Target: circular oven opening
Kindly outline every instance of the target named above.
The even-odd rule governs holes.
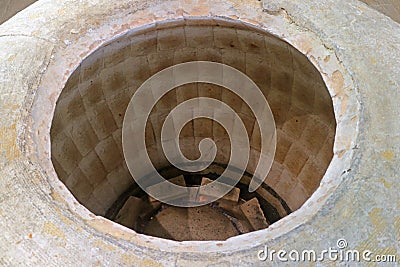
[[[319,72],[306,57],[289,44],[265,32],[237,24],[220,24],[216,20],[207,24],[191,21],[183,21],[181,25],[167,23],[160,27],[121,37],[102,47],[85,59],[70,77],[58,100],[51,129],[52,162],[59,177],[80,203],[96,214],[105,217],[141,233],[179,241],[188,240],[224,240],[230,237],[265,228],[301,207],[317,188],[333,156],[333,147],[336,124],[331,97]],[[200,97],[210,97],[228,104],[240,117],[250,138],[250,158],[241,180],[231,192],[218,201],[201,207],[181,208],[165,205],[148,196],[134,181],[127,168],[122,149],[122,124],[127,106],[132,96],[142,83],[158,71],[177,64],[192,61],[211,61],[226,64],[243,72],[255,82],[267,99],[275,119],[277,138],[276,152],[272,168],[261,187],[251,194],[247,189],[260,156],[260,132],[254,115],[246,104],[236,95],[225,88],[205,83],[193,83],[178,87],[166,94],[155,106],[146,125],[146,145],[148,154],[154,166],[163,177],[178,185],[195,186],[209,183],[219,177],[228,163],[230,154],[230,142],[224,127],[209,119],[195,119],[186,124],[179,136],[179,143],[183,154],[190,159],[196,159],[200,156],[198,145],[203,138],[212,138],[217,146],[217,154],[211,166],[201,172],[193,173],[184,172],[172,166],[165,157],[161,145],[161,125],[173,108],[189,99]]]

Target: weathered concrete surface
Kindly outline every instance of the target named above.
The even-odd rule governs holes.
[[[400,234],[399,161],[400,125],[397,120],[399,112],[400,36],[399,24],[354,0],[280,0],[265,2],[265,13],[259,1],[169,1],[163,4],[156,1],[59,1],[41,0],[0,26],[0,137],[1,143],[0,170],[0,264],[11,266],[19,265],[38,266],[82,265],[181,266],[265,266],[265,262],[258,261],[256,253],[266,245],[271,249],[312,249],[319,251],[334,247],[338,238],[346,238],[349,249],[370,250],[375,254],[391,254],[400,259]],[[320,188],[302,208],[266,229],[219,242],[175,242],[143,236],[91,214],[77,203],[58,180],[50,162],[49,147],[49,128],[56,99],[69,75],[82,59],[103,43],[115,36],[141,25],[185,16],[224,16],[237,19],[272,32],[290,43],[306,54],[322,73],[332,96],[338,123],[334,158]]]
[[[390,17],[396,21],[400,23],[400,3],[396,0],[359,0],[380,12]],[[0,24],[7,20],[17,13],[38,0],[0,0]]]

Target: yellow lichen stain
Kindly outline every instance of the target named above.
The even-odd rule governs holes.
[[[346,94],[343,96],[341,108],[340,115],[341,117],[344,114],[347,109],[348,96]]]
[[[372,64],[376,64],[376,59],[374,58],[370,58],[370,63]]]
[[[94,246],[103,249],[101,250],[110,251],[114,251],[116,248],[115,247],[100,240],[95,240],[93,243]]]
[[[380,232],[384,230],[386,228],[387,224],[382,220],[381,211],[382,213],[382,208],[373,208],[369,213],[369,217],[372,224],[378,232]]]
[[[39,185],[43,184],[43,179],[44,179],[42,175],[40,173],[36,172],[34,172],[33,174],[32,172],[31,181],[31,182],[37,185]]]
[[[335,70],[337,71],[333,72],[331,79],[332,81],[332,85],[335,92],[339,95],[342,93],[343,93],[344,85],[344,78],[342,74],[339,70]]]
[[[7,160],[13,160],[19,157],[20,156],[20,152],[17,146],[16,141],[16,135],[17,137],[16,128],[16,124],[11,125],[11,126],[0,129],[0,151],[3,152]]]
[[[126,253],[121,256],[121,263],[122,261],[123,265],[128,266],[135,266],[135,265],[138,261],[139,258],[133,255]]]
[[[15,53],[14,55],[9,56],[7,60],[8,61],[10,62],[15,60],[13,59],[17,58],[16,57]]]
[[[390,150],[387,150],[383,152],[382,151],[381,156],[383,156],[386,160],[393,161],[395,156],[394,152]]]
[[[64,15],[68,13],[68,11],[64,9],[60,9],[60,11],[59,9],[57,13],[59,14],[57,15]]]
[[[397,234],[399,237],[399,242],[400,240],[400,216],[398,216],[394,218],[394,229],[395,229]]]
[[[118,238],[122,238],[125,239],[127,238],[127,234],[122,230],[113,226],[113,223],[102,219],[96,219],[95,217],[95,219],[87,221],[87,224],[97,230],[104,233],[108,233],[113,235]]]
[[[344,205],[346,206],[343,206],[341,210],[341,215],[342,213],[343,218],[349,219],[353,217],[354,215],[354,211],[351,207]]]
[[[67,225],[76,225],[76,223],[75,223],[71,220],[64,216],[61,211],[57,208],[55,208],[55,211],[61,220],[61,221]]]
[[[384,185],[386,188],[390,189],[392,186],[392,184],[388,182],[383,178],[380,179],[380,180]]]
[[[90,227],[93,228],[97,231],[111,235],[115,237],[116,238],[134,242],[139,245],[145,245],[149,248],[153,246],[147,241],[140,238],[138,238],[137,234],[126,230],[126,229],[115,223],[104,219],[105,218],[99,217],[95,217],[94,219],[86,220],[85,219],[85,223]]]
[[[124,266],[137,266],[156,267],[160,267],[163,266],[159,263],[155,261],[148,259],[141,259],[138,257],[134,255],[127,253],[126,253],[121,256],[121,260]]]
[[[50,195],[53,199],[54,200],[58,202],[64,202],[64,200],[58,192],[57,192],[52,188],[51,187],[51,191]]]
[[[42,230],[43,232],[56,237],[60,238],[65,239],[65,235],[64,232],[53,223],[51,222],[46,222],[44,225]]]
[[[38,13],[36,13],[29,16],[30,21],[31,20],[34,20],[40,17],[41,17],[42,14]]]
[[[12,103],[4,103],[3,105],[3,109],[7,109],[11,111],[15,111],[19,109],[20,105],[19,105]]]
[[[394,222],[394,226],[398,239],[399,243],[400,241],[400,216],[396,217]]]
[[[61,219],[65,224],[69,225],[73,225],[74,224],[73,221],[72,221],[65,217],[61,217]]]

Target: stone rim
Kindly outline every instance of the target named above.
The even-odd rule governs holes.
[[[317,211],[313,210],[311,204],[315,205],[319,201],[318,195],[322,197],[323,203],[333,193],[331,192],[327,195],[322,195],[323,191],[328,192],[335,189],[338,184],[334,184],[328,185],[333,181],[326,178],[335,179],[337,173],[336,168],[342,170],[344,166],[350,166],[354,161],[353,153],[351,149],[346,151],[342,149],[341,144],[338,144],[339,139],[337,134],[335,144],[335,155],[322,181],[322,188],[320,187],[307,202],[305,205],[296,212],[288,216],[268,229],[255,232],[238,237],[234,237],[223,242],[205,242],[212,246],[205,248],[203,242],[198,243],[194,241],[186,242],[182,244],[172,241],[159,240],[136,234],[129,230],[116,226],[102,218],[97,218],[93,219],[93,215],[84,208],[75,205],[69,195],[68,191],[58,180],[51,163],[42,161],[44,157],[48,157],[48,151],[50,151],[48,134],[49,124],[52,118],[42,118],[43,113],[39,114],[42,107],[40,103],[45,99],[45,95],[36,95],[33,107],[33,118],[34,124],[31,129],[34,134],[33,141],[45,141],[40,148],[33,147],[26,151],[28,158],[33,161],[40,162],[46,166],[43,167],[49,176],[49,182],[55,192],[61,196],[62,202],[67,202],[70,209],[92,227],[101,231],[105,230],[101,227],[107,225],[117,229],[118,233],[123,235],[129,235],[128,240],[132,240],[131,237],[135,239],[138,243],[142,243],[136,237],[142,238],[153,243],[152,245],[157,248],[167,249],[163,245],[172,245],[169,251],[178,251],[182,248],[198,251],[209,252],[243,250],[250,247],[255,247],[269,240],[283,235],[306,221],[303,219],[301,223],[294,225],[283,233],[276,233],[283,227],[302,213],[307,215],[309,220]],[[48,103],[48,97],[52,97],[50,104],[54,112],[54,108],[57,97],[44,90],[46,88],[56,88],[55,91],[60,93],[64,84],[54,84],[50,73],[55,72],[59,75],[64,74],[61,80],[65,83],[69,75],[80,62],[75,60],[61,62],[68,68],[63,68],[57,69],[57,65],[62,61],[63,53],[67,53],[67,51],[75,51],[72,44],[69,48],[68,45],[57,52],[53,54],[54,61],[47,67],[44,76],[39,87],[48,94],[45,103]],[[319,42],[317,38],[310,33],[304,40],[301,30],[298,36],[290,36],[282,38],[285,34],[274,28],[269,29],[264,26],[262,28],[269,30],[280,38],[287,41],[310,59],[321,73],[325,71],[324,67],[329,70],[330,66],[319,66],[317,62],[313,62],[313,60],[317,61],[313,55],[308,54],[307,47],[302,46],[305,40],[311,42],[319,44],[323,52],[335,56],[332,52],[323,48],[323,44]],[[86,52],[81,60],[92,52],[99,46],[111,41],[119,35],[126,34],[129,30],[125,29],[122,32],[115,34],[113,38],[100,42],[94,41],[89,51]],[[328,75],[323,75],[324,80],[330,90],[331,95],[335,95],[335,90],[331,89],[335,83]],[[343,121],[337,121],[338,127],[337,133],[350,125],[345,123],[354,118],[350,117]],[[350,141],[352,145],[356,145],[358,121],[360,117],[359,115],[353,127],[355,131]],[[337,62],[337,70],[349,80],[350,76],[345,69],[341,67],[339,62]],[[250,246],[245,246],[238,248],[234,248],[236,241],[242,243],[247,240],[252,240]],[[337,115],[338,109],[341,105],[341,101],[336,98],[335,109],[335,115]],[[136,28],[145,27],[153,27],[145,23],[138,24]],[[18,140],[25,140],[26,136],[21,133]],[[354,91],[353,99],[358,105],[356,92]],[[175,21],[178,21],[185,18],[177,16]],[[42,134],[35,135],[40,129]],[[250,23],[246,19],[242,23]],[[356,114],[361,110],[358,108]],[[350,89],[355,88],[350,85]],[[56,72],[61,70],[65,72]],[[347,134],[349,130],[344,131]],[[342,157],[339,159],[338,154]],[[219,247],[220,243],[224,244]],[[30,114],[26,117],[30,118]],[[43,175],[42,179],[46,179]]]

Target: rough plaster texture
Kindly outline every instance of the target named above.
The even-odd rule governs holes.
[[[399,259],[400,207],[398,175],[399,139],[398,109],[399,93],[398,89],[400,28],[394,21],[356,1],[330,0],[313,1],[309,0],[279,0],[266,2],[263,9],[260,1],[167,1],[169,3],[120,1],[52,1],[40,0],[0,26],[0,59],[1,146],[0,170],[0,226],[2,230],[0,265],[75,265],[78,261],[81,265],[184,266],[265,266],[257,258],[257,251],[267,245],[272,249],[310,249],[321,250],[334,247],[338,238],[345,238],[352,249],[368,249],[377,254],[395,254]],[[125,34],[131,29],[168,19],[182,19],[190,16],[203,17],[222,16],[261,28],[285,40],[307,56],[321,73],[332,97],[337,124],[333,159],[322,181],[321,185],[303,207],[266,229],[229,239],[223,242],[174,242],[141,235],[92,214],[74,200],[66,188],[58,179],[50,159],[50,126],[57,99],[70,75],[79,65],[82,60],[97,48],[116,36]]]
[[[360,0],[378,11],[390,17],[394,20],[398,22],[400,21],[400,3],[396,0]],[[25,8],[38,0],[0,0],[0,23],[2,23],[10,18],[18,12]]]

